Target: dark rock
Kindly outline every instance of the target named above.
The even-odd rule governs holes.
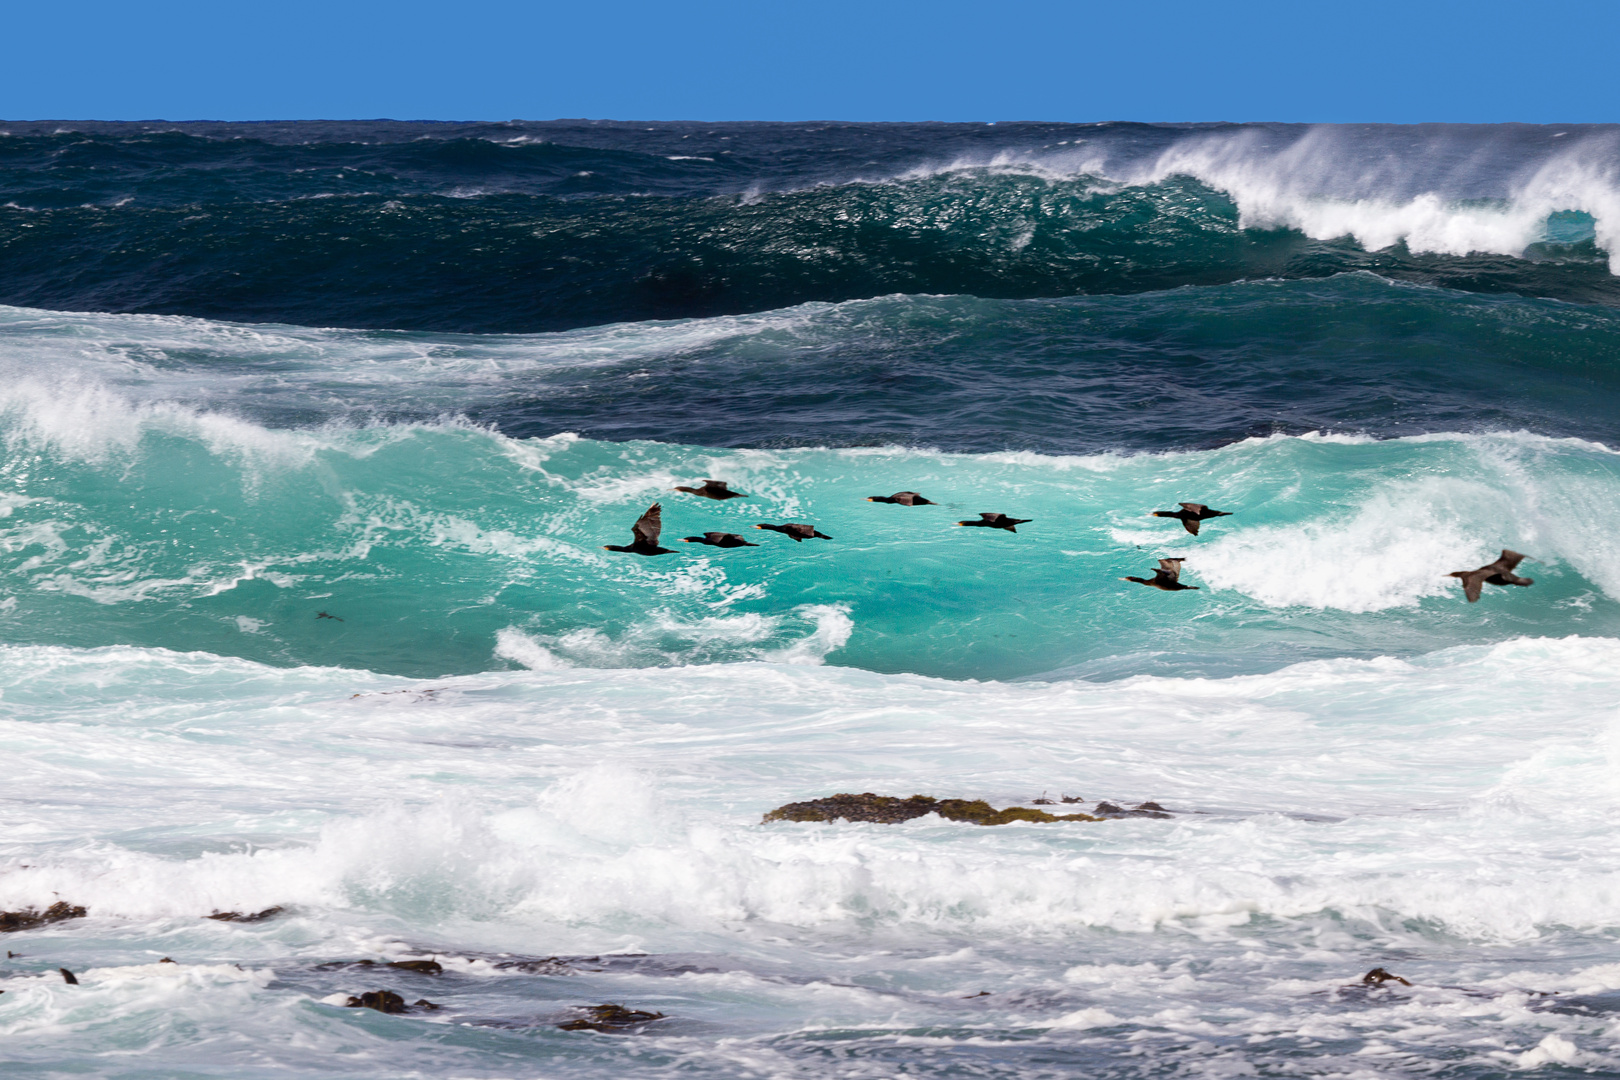
[[[426,999],[420,999],[413,1003],[413,1007],[420,1008],[431,1011],[441,1009],[441,1005],[431,1002]]]
[[[443,970],[442,966],[436,960],[414,960],[406,961],[391,962],[386,965],[392,968],[426,974],[441,974]]]
[[[1381,986],[1387,982],[1393,981],[1405,986],[1413,986],[1409,980],[1389,972],[1381,967],[1377,967],[1368,972],[1361,980],[1364,985]]]
[[[556,1025],[563,1030],[591,1030],[610,1033],[633,1029],[641,1025],[664,1018],[664,1014],[627,1009],[617,1004],[605,1004],[579,1008],[586,1016]]]
[[[79,981],[74,974],[74,973],[62,966],[59,971],[65,983],[71,985],[78,985]]]
[[[552,975],[572,975],[582,971],[598,971],[602,969],[580,968],[575,965],[585,963],[600,963],[599,957],[580,958],[576,960],[567,960],[554,956],[540,959],[504,961],[493,964],[496,968],[506,970],[518,970],[529,974]]]
[[[1084,801],[1080,796],[1069,796],[1065,794],[1062,796],[1060,801],[1064,804],[1073,804],[1080,803]]]
[[[276,906],[254,913],[246,914],[234,911],[221,912],[217,911],[205,918],[217,921],[249,923],[263,921],[274,918],[285,910],[280,906]]]
[[[360,997],[351,996],[345,1003],[346,1007],[360,1007],[373,1009],[380,1012],[392,1014],[407,1012],[407,1007],[401,995],[385,990],[364,992]]]
[[[991,992],[985,991],[981,991],[973,995],[968,995],[964,997],[964,1000],[974,999],[986,996],[991,996]]]
[[[169,963],[171,964],[176,962],[170,958],[166,957],[160,959],[159,963]]]
[[[85,917],[88,911],[85,907],[71,905],[63,901],[58,901],[42,912],[30,908],[12,912],[0,912],[0,932],[10,932],[29,929],[55,922]]]
[[[763,821],[828,821],[843,820],[857,822],[898,823],[933,813],[952,820],[973,822],[984,825],[997,825],[1017,821],[1047,822],[1056,821],[1094,821],[1099,819],[1088,814],[1053,815],[1044,811],[1021,807],[996,810],[983,800],[939,799],[917,794],[907,799],[870,793],[856,794],[843,793],[820,799],[787,804],[764,815]]]
[[[1106,801],[1102,801],[1097,804],[1094,812],[1099,816],[1111,818],[1125,817],[1168,818],[1174,816],[1165,811],[1155,803],[1148,803],[1140,804],[1136,809],[1128,809]]]

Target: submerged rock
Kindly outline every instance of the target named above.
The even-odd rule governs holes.
[[[55,922],[86,917],[87,909],[82,906],[71,905],[63,901],[58,901],[42,912],[31,908],[8,912],[0,911],[0,932],[11,932],[29,929]]]
[[[271,919],[282,913],[284,909],[280,906],[276,906],[254,913],[245,913],[234,911],[221,912],[217,911],[205,918],[217,921],[251,923]]]
[[[983,825],[998,825],[1018,821],[1042,822],[1065,821],[1098,821],[1099,817],[1082,813],[1058,815],[1026,807],[1013,807],[997,810],[983,800],[939,799],[922,795],[914,795],[907,799],[870,793],[856,794],[843,793],[820,799],[787,804],[764,815],[763,821],[828,821],[843,820],[857,822],[899,823],[932,813],[951,820],[972,822]]]
[[[368,1008],[391,1014],[403,1013],[407,1011],[407,1005],[401,996],[390,991],[381,990],[362,993],[359,997],[351,996],[345,1003],[346,1007]]]
[[[426,974],[441,974],[443,970],[442,966],[435,960],[416,960],[389,962],[386,966],[392,968]]]
[[[1095,813],[1101,817],[1112,818],[1126,817],[1169,818],[1173,816],[1155,802],[1145,802],[1133,808],[1125,808],[1103,800],[1096,805]]]
[[[558,1024],[562,1030],[592,1030],[602,1032],[618,1032],[633,1029],[641,1025],[664,1018],[666,1014],[633,1010],[614,1004],[580,1007],[586,1016]]]

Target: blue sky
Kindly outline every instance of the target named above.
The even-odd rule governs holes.
[[[474,0],[462,4],[293,0],[283,3],[177,0],[20,4],[5,4],[6,50],[0,69],[0,117],[8,119],[294,119],[321,118],[488,119],[583,117],[626,119],[1110,120],[1620,122],[1620,0],[1500,3],[1496,0],[1327,3],[1298,0],[974,3],[871,0],[568,3]]]

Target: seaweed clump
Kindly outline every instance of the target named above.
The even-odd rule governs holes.
[[[856,794],[843,793],[824,798],[788,804],[766,813],[762,821],[829,821],[842,820],[854,822],[899,823],[934,812],[950,820],[970,822],[982,825],[999,825],[1013,822],[1098,821],[1102,818],[1082,813],[1056,815],[1032,808],[1014,807],[997,810],[984,800],[940,799],[922,795],[914,795],[905,799],[868,793]]]
[[[64,901],[57,901],[42,912],[31,908],[14,911],[0,911],[0,932],[11,932],[25,930],[56,922],[86,917],[87,909],[83,906],[71,905]]]

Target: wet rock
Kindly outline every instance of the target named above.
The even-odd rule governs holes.
[[[1064,804],[1076,804],[1084,801],[1080,796],[1071,796],[1063,794],[1060,801]]]
[[[609,1033],[633,1030],[644,1024],[664,1018],[665,1014],[633,1010],[614,1004],[605,1004],[594,1006],[580,1007],[579,1011],[587,1015],[556,1025],[563,1030],[590,1030]]]
[[[408,1010],[404,1000],[399,994],[383,990],[362,993],[359,997],[351,996],[345,1003],[346,1007],[370,1008],[380,1012],[392,1014],[404,1013]]]
[[[1166,819],[1174,816],[1153,802],[1140,804],[1134,809],[1125,808],[1107,801],[1097,803],[1094,811],[1098,816],[1110,818],[1138,817]]]
[[[950,820],[967,821],[984,825],[996,825],[1019,821],[1043,822],[1062,821],[1095,821],[1100,819],[1087,814],[1056,815],[1022,806],[996,810],[983,800],[939,799],[922,795],[914,795],[906,799],[869,793],[857,794],[842,793],[825,798],[787,804],[765,814],[762,821],[828,821],[843,820],[855,822],[899,823],[934,812]]]
[[[1362,979],[1362,984],[1372,986],[1381,986],[1387,982],[1393,981],[1405,986],[1413,986],[1410,981],[1400,976],[1391,973],[1381,967],[1377,967],[1369,971]]]
[[[438,1010],[443,1007],[439,1004],[433,1003],[425,999],[419,999],[413,1003],[413,1008],[420,1008],[431,1011]]]
[[[66,984],[73,985],[78,985],[79,981],[74,974],[74,973],[64,967],[58,969]]]
[[[235,911],[215,912],[205,918],[217,921],[228,922],[253,923],[271,919],[282,913],[284,909],[280,906],[276,906],[254,913],[244,913]]]
[[[71,905],[63,901],[58,901],[42,912],[31,908],[8,912],[0,912],[0,932],[11,932],[29,929],[55,922],[86,917],[87,909],[82,906]]]
[[[397,969],[424,974],[441,974],[443,970],[442,966],[435,960],[412,960],[406,961],[389,962],[386,966]]]

